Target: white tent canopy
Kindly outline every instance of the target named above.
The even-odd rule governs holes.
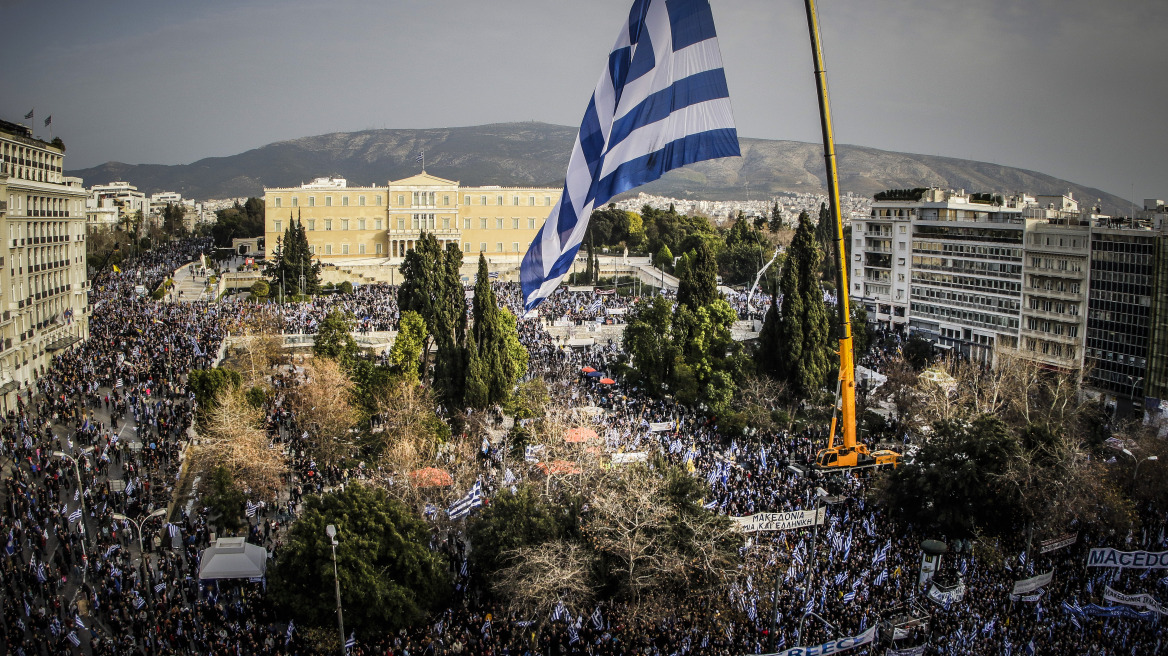
[[[260,546],[249,544],[241,537],[218,538],[214,545],[204,550],[200,562],[199,579],[231,579],[260,577],[265,575],[267,561],[267,550]]]

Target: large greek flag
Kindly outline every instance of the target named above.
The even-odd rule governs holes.
[[[708,0],[634,0],[627,23],[623,27],[586,111],[569,163],[563,194],[524,256],[520,273],[526,309],[533,309],[554,291],[561,277],[567,273],[582,241],[591,212],[617,194],[660,178],[665,172],[690,163],[740,154],[723,67]]]

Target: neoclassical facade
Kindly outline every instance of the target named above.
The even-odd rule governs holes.
[[[319,179],[295,188],[265,188],[265,237],[269,252],[274,251],[291,219],[303,221],[311,252],[325,263],[343,264],[380,259],[394,267],[415,244],[423,230],[436,236],[442,244],[456,243],[465,255],[484,253],[493,263],[519,262],[559,196],[560,188],[483,186],[472,187],[424,173],[389,183],[385,186],[349,187],[344,179]]]

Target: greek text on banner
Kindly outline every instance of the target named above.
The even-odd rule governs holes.
[[[1016,595],[1032,592],[1047,585],[1051,582],[1053,575],[1053,569],[1049,572],[1027,579],[1016,581],[1012,590],[1011,594]]]
[[[822,507],[818,511],[812,510],[795,511],[774,513],[757,513],[749,516],[737,517],[731,517],[738,525],[739,530],[748,533],[763,531],[776,531],[810,527],[814,525],[823,524],[826,508]]]
[[[876,627],[871,627],[860,635],[843,638],[816,646],[791,648],[782,652],[767,654],[761,656],[824,656],[845,651],[871,643],[875,637]]]
[[[1146,609],[1163,615],[1168,614],[1168,608],[1159,602],[1150,594],[1146,593],[1142,594],[1128,595],[1117,592],[1109,586],[1105,588],[1103,597],[1104,601],[1112,602],[1132,606],[1141,607]]]
[[[1137,551],[1133,552],[1124,552],[1109,548],[1092,548],[1087,563],[1087,567],[1110,567],[1144,569],[1168,569],[1168,551],[1158,552]]]

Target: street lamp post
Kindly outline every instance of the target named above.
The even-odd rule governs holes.
[[[135,520],[123,514],[117,513],[112,513],[112,518],[119,521],[127,521],[134,525],[138,532],[140,549],[140,557],[144,558],[144,541],[142,528],[145,523],[152,518],[166,514],[166,508],[159,508],[140,520]]]
[[[334,576],[338,626],[341,649],[341,655],[345,656],[345,637],[344,630],[340,588],[335,549],[338,544],[336,537],[336,530],[335,526],[330,524],[326,526],[326,533],[331,540],[332,555],[334,567]]]
[[[811,556],[807,565],[809,572],[807,587],[809,593],[813,594],[812,588],[814,580],[817,548],[818,511],[822,505],[833,505],[846,499],[841,496],[831,496],[821,487],[817,487],[815,491],[815,522],[813,526],[813,536]],[[778,612],[776,607],[772,632],[772,643],[777,640],[778,620]],[[805,613],[801,618],[797,630],[797,639],[801,640],[803,623],[809,613]],[[775,598],[777,607],[778,589],[778,580],[776,580]],[[825,623],[828,627],[832,625]]]
[[[78,487],[78,497],[82,514],[81,519],[81,527],[83,560],[87,560],[87,551],[88,533],[86,517],[85,498],[82,489],[82,484],[79,472],[79,468],[77,459],[67,453],[60,451],[54,451],[53,455],[60,458],[68,460],[72,463]],[[90,446],[82,449],[82,455],[86,455],[93,452],[94,447]],[[82,578],[84,581],[86,567],[82,567]]]
[[[1140,459],[1136,456],[1128,449],[1124,448],[1122,452],[1136,460],[1136,464],[1133,471],[1133,482],[1138,478],[1138,471],[1141,464],[1146,461],[1158,461],[1158,456],[1154,455],[1148,456],[1142,459]]]

